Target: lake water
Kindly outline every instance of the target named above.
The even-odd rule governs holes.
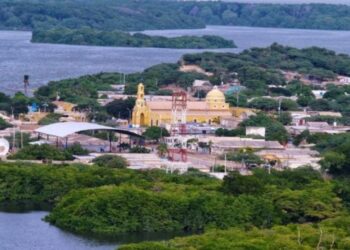
[[[80,236],[67,232],[49,224],[42,219],[49,213],[42,211],[36,211],[28,212],[27,209],[34,208],[31,204],[25,208],[20,206],[18,207],[14,205],[4,206],[0,205],[0,250],[114,250],[121,244],[149,241],[167,240],[179,236],[185,236],[190,234],[182,232],[166,233],[136,233],[121,235],[111,238],[94,238],[90,236]]]
[[[12,213],[0,212],[0,249],[3,250],[76,250],[112,250],[116,249],[117,245],[116,243],[112,243],[100,242],[76,236],[61,230],[41,220],[47,215],[47,212]]]
[[[56,80],[101,72],[113,72],[117,71],[128,73],[140,71],[152,65],[164,62],[175,62],[185,53],[199,52],[199,50],[144,48],[122,48],[87,46],[56,45],[50,44],[30,44],[31,32],[0,31],[0,92],[13,93],[18,90],[22,90],[22,79],[25,74],[30,75],[31,88],[33,89],[46,83],[51,80]],[[168,36],[189,35],[202,35],[206,34],[219,35],[235,41],[239,48],[233,49],[215,50],[236,52],[253,47],[265,47],[275,42],[300,48],[312,46],[325,47],[343,53],[350,53],[350,31],[331,31],[284,29],[213,26],[209,26],[205,29],[191,30],[166,30],[146,31],[147,34]]]

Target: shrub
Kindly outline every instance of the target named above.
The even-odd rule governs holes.
[[[103,155],[94,159],[93,162],[96,165],[101,167],[114,168],[126,168],[128,165],[128,163],[125,158],[122,157],[117,155]]]
[[[128,152],[133,153],[150,153],[150,150],[144,147],[140,146],[138,146],[130,148],[130,151]]]
[[[25,147],[21,149],[15,154],[9,157],[10,159],[31,160],[56,160],[60,161],[69,160],[73,160],[74,158],[70,152],[66,150],[62,150],[51,145],[45,144],[43,145],[30,145]]]
[[[70,154],[75,155],[88,155],[89,153],[89,151],[85,149],[80,145],[82,144],[75,142],[77,143],[75,143],[67,148],[67,150]]]

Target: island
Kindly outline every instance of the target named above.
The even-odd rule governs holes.
[[[32,34],[32,42],[37,43],[53,43],[62,44],[85,45],[105,46],[126,47],[150,47],[163,48],[186,49],[206,49],[229,48],[235,48],[236,46],[234,42],[230,40],[227,40],[219,36],[208,35],[200,36],[182,36],[170,38],[159,36],[151,36],[140,33],[131,34],[126,32],[118,31],[100,31],[87,28],[83,29],[78,29],[56,28],[58,29],[42,30],[34,30]]]
[[[33,42],[77,44],[89,45],[139,47],[180,48],[234,48],[234,43],[219,37],[209,36],[197,37],[189,36],[173,38],[154,37],[138,34],[132,35],[120,32],[165,29],[193,29],[204,28],[208,25],[221,25],[263,27],[339,30],[350,30],[348,19],[350,12],[350,7],[345,5],[309,4],[251,4],[210,1],[163,1],[159,0],[141,1],[133,0],[129,1],[121,0],[117,1],[107,0],[100,1],[92,0],[85,2],[81,0],[63,1],[56,0],[43,2],[35,0],[28,0],[24,1],[0,1],[0,8],[3,13],[0,23],[0,29],[9,30],[28,30],[33,31]]]

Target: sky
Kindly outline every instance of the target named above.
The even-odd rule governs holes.
[[[350,0],[226,0],[224,1],[239,2],[246,2],[263,3],[267,3],[265,2],[272,3],[281,3],[279,4],[286,3],[322,3],[341,4],[349,4],[350,6]]]

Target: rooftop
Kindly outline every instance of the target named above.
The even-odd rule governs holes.
[[[35,130],[35,132],[42,134],[59,137],[63,138],[76,133],[85,131],[96,130],[104,130],[113,131],[118,133],[130,135],[140,137],[140,135],[129,130],[125,129],[115,128],[101,125],[93,123],[81,122],[59,122],[61,123],[56,123],[45,126],[43,126]]]

